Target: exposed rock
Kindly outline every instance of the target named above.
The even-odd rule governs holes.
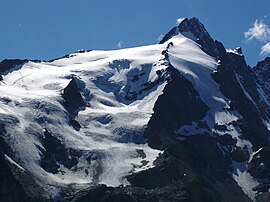
[[[48,172],[54,173],[54,174],[58,172],[58,168],[60,167],[57,162],[58,161],[64,161],[69,158],[68,157],[66,149],[59,139],[56,137],[52,136],[52,134],[46,129],[45,128],[44,135],[43,145],[46,151],[42,151],[44,156],[41,161],[41,166]]]
[[[24,202],[33,201],[26,193],[22,185],[15,179],[11,170],[6,162],[4,155],[0,150],[0,196],[0,201],[7,202]]]
[[[269,192],[270,187],[270,183],[262,183],[264,184],[260,184],[256,186],[251,190],[255,191],[264,192]]]
[[[11,71],[13,71],[19,69],[26,63],[30,61],[33,62],[42,62],[39,60],[33,60],[23,59],[25,60],[17,59],[6,59],[0,62],[0,75],[6,74]]]
[[[265,179],[270,179],[270,157],[269,159],[270,153],[270,146],[268,145],[264,147],[261,150],[255,154],[251,160],[248,165],[248,173],[249,171],[251,175],[257,178]]]
[[[28,62],[30,60],[21,60],[19,59],[11,60],[6,59],[0,62],[0,74],[4,74],[4,73],[9,71],[15,68],[19,68],[24,64]]]
[[[144,159],[146,158],[146,155],[144,151],[140,149],[137,149],[136,151],[141,158]]]
[[[236,147],[236,148],[232,150],[231,155],[232,160],[238,162],[244,162],[248,160],[249,160],[250,155],[249,154],[248,148],[246,147],[242,148],[240,147]]]
[[[212,75],[215,81],[220,84],[220,89],[223,94],[227,97],[232,100],[230,105],[231,109],[235,109],[239,111],[243,118],[241,122],[239,121],[237,124],[241,129],[244,136],[251,141],[255,148],[257,148],[269,141],[268,140],[269,132],[265,126],[262,117],[267,117],[267,109],[265,109],[263,104],[259,104],[255,106],[252,101],[259,103],[262,103],[258,100],[260,100],[258,91],[256,88],[257,84],[256,83],[255,76],[250,67],[248,67],[245,61],[243,56],[241,56],[224,52],[225,50],[222,44],[217,42],[219,55],[221,56],[221,61],[216,72]],[[246,94],[248,93],[252,99],[251,101],[247,95]]]
[[[171,66],[169,66],[167,71],[169,71],[171,75],[171,79],[168,83],[164,89],[163,93],[156,102],[153,110],[154,112],[149,122],[145,133],[148,140],[149,145],[154,148],[158,148],[160,149],[173,142],[176,140],[176,136],[175,131],[183,125],[188,125],[195,121],[202,119],[208,110],[208,106],[201,100],[198,93],[190,82],[186,78],[181,75]]]
[[[75,130],[79,131],[81,127],[81,126],[78,121],[77,121],[73,119],[73,120],[70,121],[70,123]]]
[[[64,99],[64,106],[68,112],[73,113],[71,114],[76,114],[77,112],[81,107],[85,107],[85,103],[80,92],[75,79],[73,76],[71,80],[65,89],[63,91],[63,95],[62,95]]]
[[[270,192],[264,192],[266,193],[261,193],[256,196],[256,201],[259,202],[269,202],[270,200]]]
[[[223,131],[223,132],[228,130],[226,125],[215,124],[214,129],[218,130],[219,131]]]
[[[232,136],[228,134],[221,135],[215,134],[214,137],[218,143],[222,144],[220,145],[228,146],[232,146],[236,145],[237,141],[234,137],[233,139]]]
[[[63,164],[66,168],[70,169],[76,165],[78,164],[78,158],[74,155],[69,155],[67,159],[66,158]]]

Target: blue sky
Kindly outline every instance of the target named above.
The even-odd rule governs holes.
[[[0,43],[0,61],[6,58],[51,59],[74,52],[80,49],[116,49],[120,46],[124,48],[152,44],[157,43],[160,35],[166,33],[174,26],[178,18],[197,16],[205,26],[213,38],[223,42],[226,48],[233,48],[241,45],[249,65],[253,66],[270,52],[270,27],[270,0],[264,0],[256,1],[250,0],[228,0],[224,1],[204,0],[137,0],[135,1],[123,0],[48,0],[44,1],[40,0],[1,0],[0,5],[1,10],[0,15],[0,24],[1,28]]]

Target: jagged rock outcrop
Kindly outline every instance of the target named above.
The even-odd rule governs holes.
[[[80,108],[85,106],[85,103],[83,99],[81,94],[80,93],[78,86],[74,77],[73,76],[71,80],[69,83],[66,88],[64,88],[63,92],[64,106],[68,112],[73,113],[71,114],[76,114],[77,112]]]
[[[269,106],[262,101],[257,88],[256,79],[255,75],[250,67],[246,63],[243,56],[231,53],[225,53],[225,47],[222,48],[222,44],[219,44],[219,49],[222,56],[220,59],[220,62],[216,72],[215,71],[212,75],[216,82],[220,84],[220,89],[223,94],[227,97],[231,99],[231,107],[239,111],[243,118],[242,120],[238,122],[239,126],[248,139],[254,143],[255,148],[259,148],[260,146],[265,144],[268,140],[269,132],[263,122],[263,118],[266,118],[268,115],[268,110]]]
[[[47,171],[54,174],[58,172],[58,168],[61,166],[56,162],[66,162],[68,159],[69,155],[67,150],[65,147],[58,138],[53,136],[46,128],[44,131],[44,137],[43,144],[45,151],[43,151],[43,157],[41,161],[41,166]],[[75,159],[74,157],[75,165],[78,163],[76,157]]]
[[[167,69],[170,75],[170,79],[163,92],[163,95],[161,95],[155,104],[154,109],[154,113],[151,118],[148,124],[145,134],[148,140],[149,145],[154,148],[163,149],[169,144],[175,142],[177,138],[175,132],[180,126],[190,124],[194,121],[202,119],[205,115],[209,108],[199,97],[198,92],[194,88],[192,84],[184,77],[176,71],[173,66],[169,65]]]

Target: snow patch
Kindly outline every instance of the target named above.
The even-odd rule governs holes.
[[[16,167],[22,171],[25,171],[25,169],[13,160],[8,156],[5,154],[4,155],[6,160],[12,165]]]
[[[256,191],[254,191],[251,189],[260,184],[247,172],[247,163],[241,163],[233,162],[232,166],[233,166],[234,171],[233,172],[233,177],[237,183],[242,189],[246,195],[248,195],[251,200],[256,201],[255,199]]]

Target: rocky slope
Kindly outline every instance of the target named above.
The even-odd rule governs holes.
[[[252,69],[246,63],[241,48],[226,50],[221,42],[212,39],[201,22],[195,18],[184,20],[166,34],[159,44],[155,45],[112,51],[82,51],[51,61],[5,60],[0,63],[1,84],[0,89],[0,161],[2,165],[0,175],[0,201],[186,201],[191,202],[208,201],[269,201],[270,175],[269,115],[270,111],[269,76],[270,61],[268,57]]]

